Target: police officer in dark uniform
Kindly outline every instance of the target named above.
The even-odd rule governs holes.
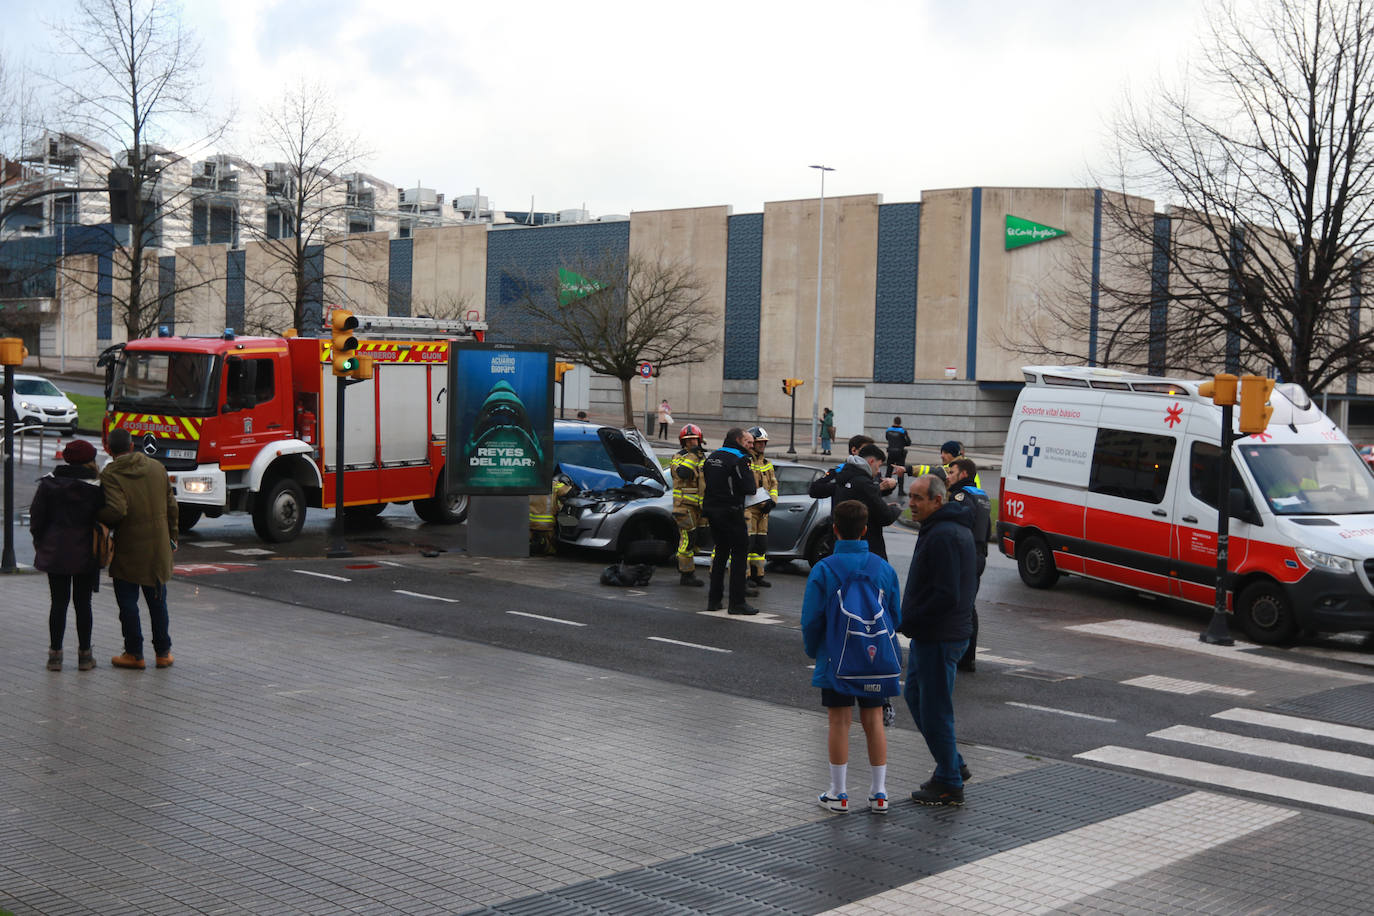
[[[977,466],[971,459],[962,456],[953,459],[948,466],[947,504],[967,507],[963,519],[972,531],[975,549],[977,582],[981,583],[981,577],[986,566],[990,533],[990,496],[974,484],[977,477]],[[972,672],[976,670],[975,658],[978,629],[978,619],[975,605],[972,616],[972,632],[966,652],[957,663],[958,670]]]
[[[759,611],[746,603],[746,577],[748,570],[748,537],[744,511],[744,500],[756,492],[756,480],[749,458],[753,444],[752,436],[741,428],[732,428],[726,433],[723,446],[708,456],[702,464],[705,490],[702,507],[710,528],[715,547],[715,560],[712,565],[708,593],[708,611],[720,610],[724,591],[725,570],[728,561],[730,577],[728,613],[749,616]]]

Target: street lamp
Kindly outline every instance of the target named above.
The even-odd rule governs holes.
[[[836,169],[825,165],[812,165],[808,167],[820,171],[820,200],[818,246],[817,289],[815,320],[815,339],[813,356],[812,389],[813,396],[812,415],[812,452],[818,451],[819,424],[819,366],[820,352],[824,223],[824,195],[825,173]]]

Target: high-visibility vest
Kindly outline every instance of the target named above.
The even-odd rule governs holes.
[[[705,487],[704,477],[702,473],[702,466],[706,456],[705,449],[694,450],[682,449],[671,459],[670,468],[673,484],[674,507],[684,505],[699,508],[702,504]],[[691,472],[686,479],[679,475],[679,469]]]
[[[766,457],[762,458],[751,458],[750,468],[755,474],[757,487],[761,490],[766,490],[770,498],[776,503],[778,496],[778,487],[777,478],[774,466]]]

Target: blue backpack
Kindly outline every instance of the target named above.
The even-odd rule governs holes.
[[[839,693],[856,696],[889,697],[900,693],[901,660],[897,636],[891,615],[884,602],[885,597],[878,580],[880,557],[870,555],[867,563],[850,574],[829,597],[826,612],[827,631],[826,642],[835,689]]]

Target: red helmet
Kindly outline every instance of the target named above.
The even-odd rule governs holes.
[[[704,441],[704,436],[700,427],[690,423],[683,426],[679,434],[679,440],[680,444],[687,438],[697,438],[699,442]]]

